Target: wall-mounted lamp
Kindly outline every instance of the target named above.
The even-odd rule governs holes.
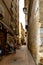
[[[24,14],[27,14],[28,12],[27,8],[25,6],[23,9]]]

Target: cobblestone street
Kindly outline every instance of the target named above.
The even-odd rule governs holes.
[[[30,53],[27,49],[26,46],[23,46],[19,49],[18,49],[16,54],[12,54],[8,56],[4,57],[2,61],[0,61],[0,65],[35,65],[35,64],[32,57]]]

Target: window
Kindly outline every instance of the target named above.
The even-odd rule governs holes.
[[[43,33],[43,28],[40,28],[40,33]]]
[[[35,12],[39,11],[38,10],[39,6],[39,1],[38,0],[36,1]]]
[[[5,15],[4,11],[5,11],[2,5],[0,3],[0,18],[4,17]]]
[[[41,37],[41,42],[43,45],[43,28],[40,28],[40,31],[41,35],[40,33]]]

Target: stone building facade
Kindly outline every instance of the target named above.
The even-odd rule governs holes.
[[[1,29],[1,23],[6,31],[6,42],[10,40],[12,40],[12,43],[16,37],[17,40],[17,35],[19,35],[19,0],[0,0],[0,27]],[[2,16],[3,16],[3,20],[1,17]],[[17,3],[18,3],[18,4],[17,5]],[[1,15],[1,14],[2,14],[3,15]],[[4,30],[4,32],[5,32],[5,31]]]
[[[23,27],[21,22],[19,22],[19,44],[22,45],[22,40],[26,39],[25,38],[25,31]]]
[[[39,52],[43,50],[43,47],[41,37],[41,35],[43,40],[43,22],[42,24],[43,20],[43,16],[42,18],[43,12],[43,1],[41,0],[29,0],[28,13],[28,46],[30,50],[35,61],[37,65],[40,63],[41,64],[43,64],[43,52]]]

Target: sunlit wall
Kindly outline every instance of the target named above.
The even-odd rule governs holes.
[[[19,0],[19,22],[22,22],[23,27],[25,30],[25,15],[23,11],[24,4],[24,0]]]

